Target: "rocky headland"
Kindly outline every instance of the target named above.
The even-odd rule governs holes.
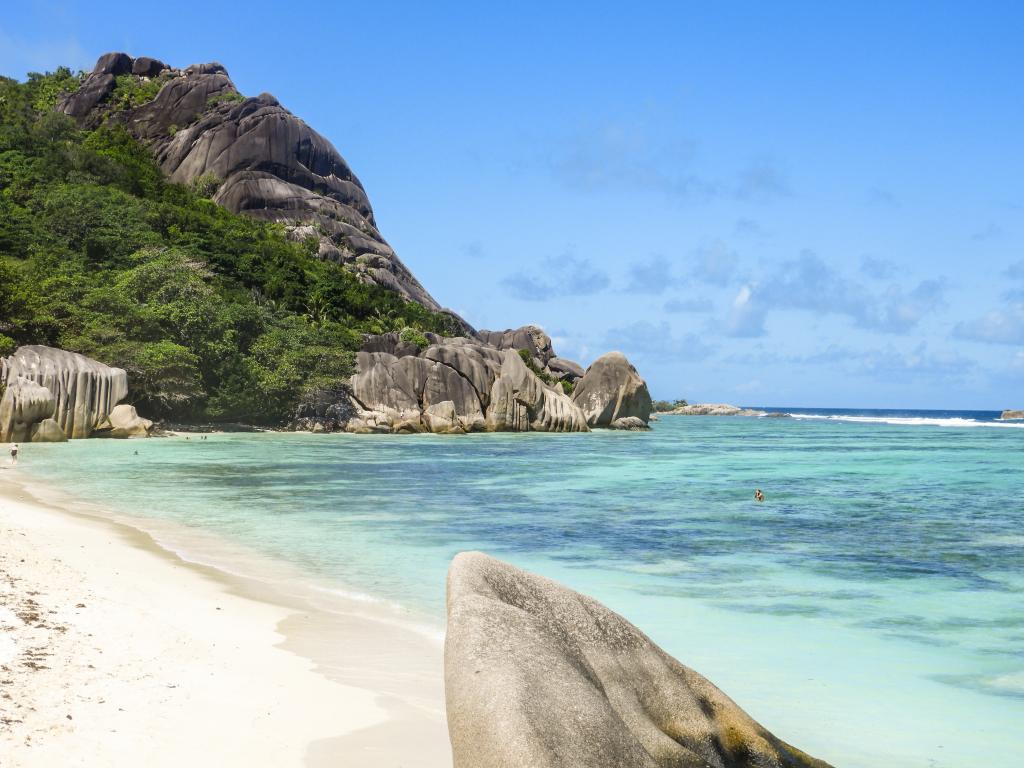
[[[56,109],[83,130],[122,129],[151,154],[167,181],[196,190],[227,211],[282,227],[290,241],[310,247],[305,258],[331,264],[361,281],[446,318],[444,335],[397,323],[393,332],[364,334],[360,345],[346,341],[345,353],[355,351],[354,372],[304,387],[287,423],[271,426],[360,433],[519,431],[584,432],[594,428],[647,430],[652,403],[645,381],[622,353],[610,351],[587,368],[555,354],[550,338],[535,325],[501,331],[480,331],[436,302],[381,236],[365,189],[335,147],[266,92],[250,98],[238,92],[223,65],[214,62],[177,68],[155,59],[114,52],[102,55],[92,70],[56,101]],[[54,417],[64,437],[117,436],[141,429],[135,417],[113,407],[125,399],[129,383],[125,371],[60,350],[45,352],[48,369],[72,378],[86,368],[96,377],[96,393],[67,395],[88,387],[32,379],[54,397],[52,402],[19,373],[10,374],[9,434],[32,440],[59,436],[47,418]],[[322,327],[335,309],[320,295],[299,306],[304,329]],[[202,263],[184,263],[205,281],[214,273]],[[252,293],[263,308],[267,298],[254,286]],[[22,346],[10,360],[20,360],[31,347]],[[76,402],[84,399],[91,403],[81,415]],[[218,373],[216,386],[231,377]],[[232,413],[233,421],[244,420],[244,414]],[[273,370],[273,361],[258,363]]]
[[[703,676],[670,657],[632,624],[593,599],[475,551],[457,555],[450,566],[447,590],[448,625],[445,646],[445,682],[448,722],[455,768],[606,766],[626,768],[829,768],[827,764],[776,738]]]
[[[1024,410],[1005,410],[1001,412],[1000,420],[1024,420]]]

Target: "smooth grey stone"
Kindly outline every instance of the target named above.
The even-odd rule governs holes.
[[[646,383],[621,352],[610,352],[597,359],[586,371],[576,385],[572,398],[585,414],[590,427],[607,427],[616,420],[625,417],[635,417],[647,424],[652,408],[652,402]]]
[[[477,552],[462,552],[452,560],[447,579],[447,627],[444,658],[447,717],[455,768],[783,768],[828,768],[827,764],[780,740],[755,721],[711,682],[667,654],[632,624],[597,601],[554,582]]]
[[[10,357],[0,360],[0,382],[16,382],[19,377],[43,387],[52,394],[53,402],[50,412],[40,415],[38,420],[50,417],[55,419],[64,433],[70,438],[88,438],[97,426],[106,420],[113,409],[128,394],[127,373],[119,368],[114,368],[76,353],[38,345],[20,346]]]

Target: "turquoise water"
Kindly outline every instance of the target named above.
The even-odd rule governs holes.
[[[446,563],[460,549],[481,549],[595,596],[634,622],[673,655],[711,679],[770,729],[808,751],[842,766],[1017,766],[1024,751],[1024,429],[963,419],[915,417],[909,420],[664,418],[650,432],[567,435],[376,436],[261,434],[25,446],[22,470],[117,511],[184,523],[294,564],[324,585],[401,603],[427,624],[442,625]],[[764,505],[751,499],[756,486],[766,493]]]

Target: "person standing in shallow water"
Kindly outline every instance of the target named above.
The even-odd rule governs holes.
[[[11,461],[11,465],[13,466],[17,465],[18,454],[19,452],[19,447],[17,443],[12,443],[10,449]]]
[[[764,501],[764,495],[762,491],[758,487],[755,491],[754,497],[756,501],[760,503]]]

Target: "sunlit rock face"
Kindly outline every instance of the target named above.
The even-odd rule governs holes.
[[[483,331],[473,337],[444,337],[425,333],[423,346],[403,340],[397,332],[368,338],[357,357],[357,372],[351,379],[351,394],[357,410],[344,429],[354,432],[430,432],[459,433],[485,431],[531,431],[572,432],[589,430],[585,416],[566,394],[556,373],[545,366],[546,361],[554,358],[550,339],[539,328],[530,326],[520,329],[497,332]],[[519,350],[524,350],[536,370],[528,367]]]
[[[3,384],[3,392],[0,398],[0,440],[5,441],[24,442],[30,440],[37,425],[51,416],[54,410],[55,400],[49,389],[21,376],[13,376]]]
[[[455,557],[448,572],[445,671],[447,715],[455,768],[579,768],[828,768],[827,764],[776,738],[709,681],[664,652],[628,621],[591,598],[478,552],[465,552]]]
[[[127,373],[122,369],[111,367],[76,353],[44,346],[29,345],[18,348],[10,357],[0,360],[0,383],[5,384],[3,414],[21,414],[22,419],[30,413],[33,418],[32,425],[51,417],[67,438],[88,438],[100,423],[105,422],[114,408],[128,393]],[[8,435],[16,421],[0,415],[0,439],[19,439]],[[45,389],[50,399],[45,398],[39,389]]]
[[[578,383],[573,394],[573,400],[583,411],[590,427],[612,427],[617,422],[624,419],[636,419],[647,425],[652,408],[652,402],[646,383],[625,356],[619,352],[609,352],[596,360],[586,371]]]

